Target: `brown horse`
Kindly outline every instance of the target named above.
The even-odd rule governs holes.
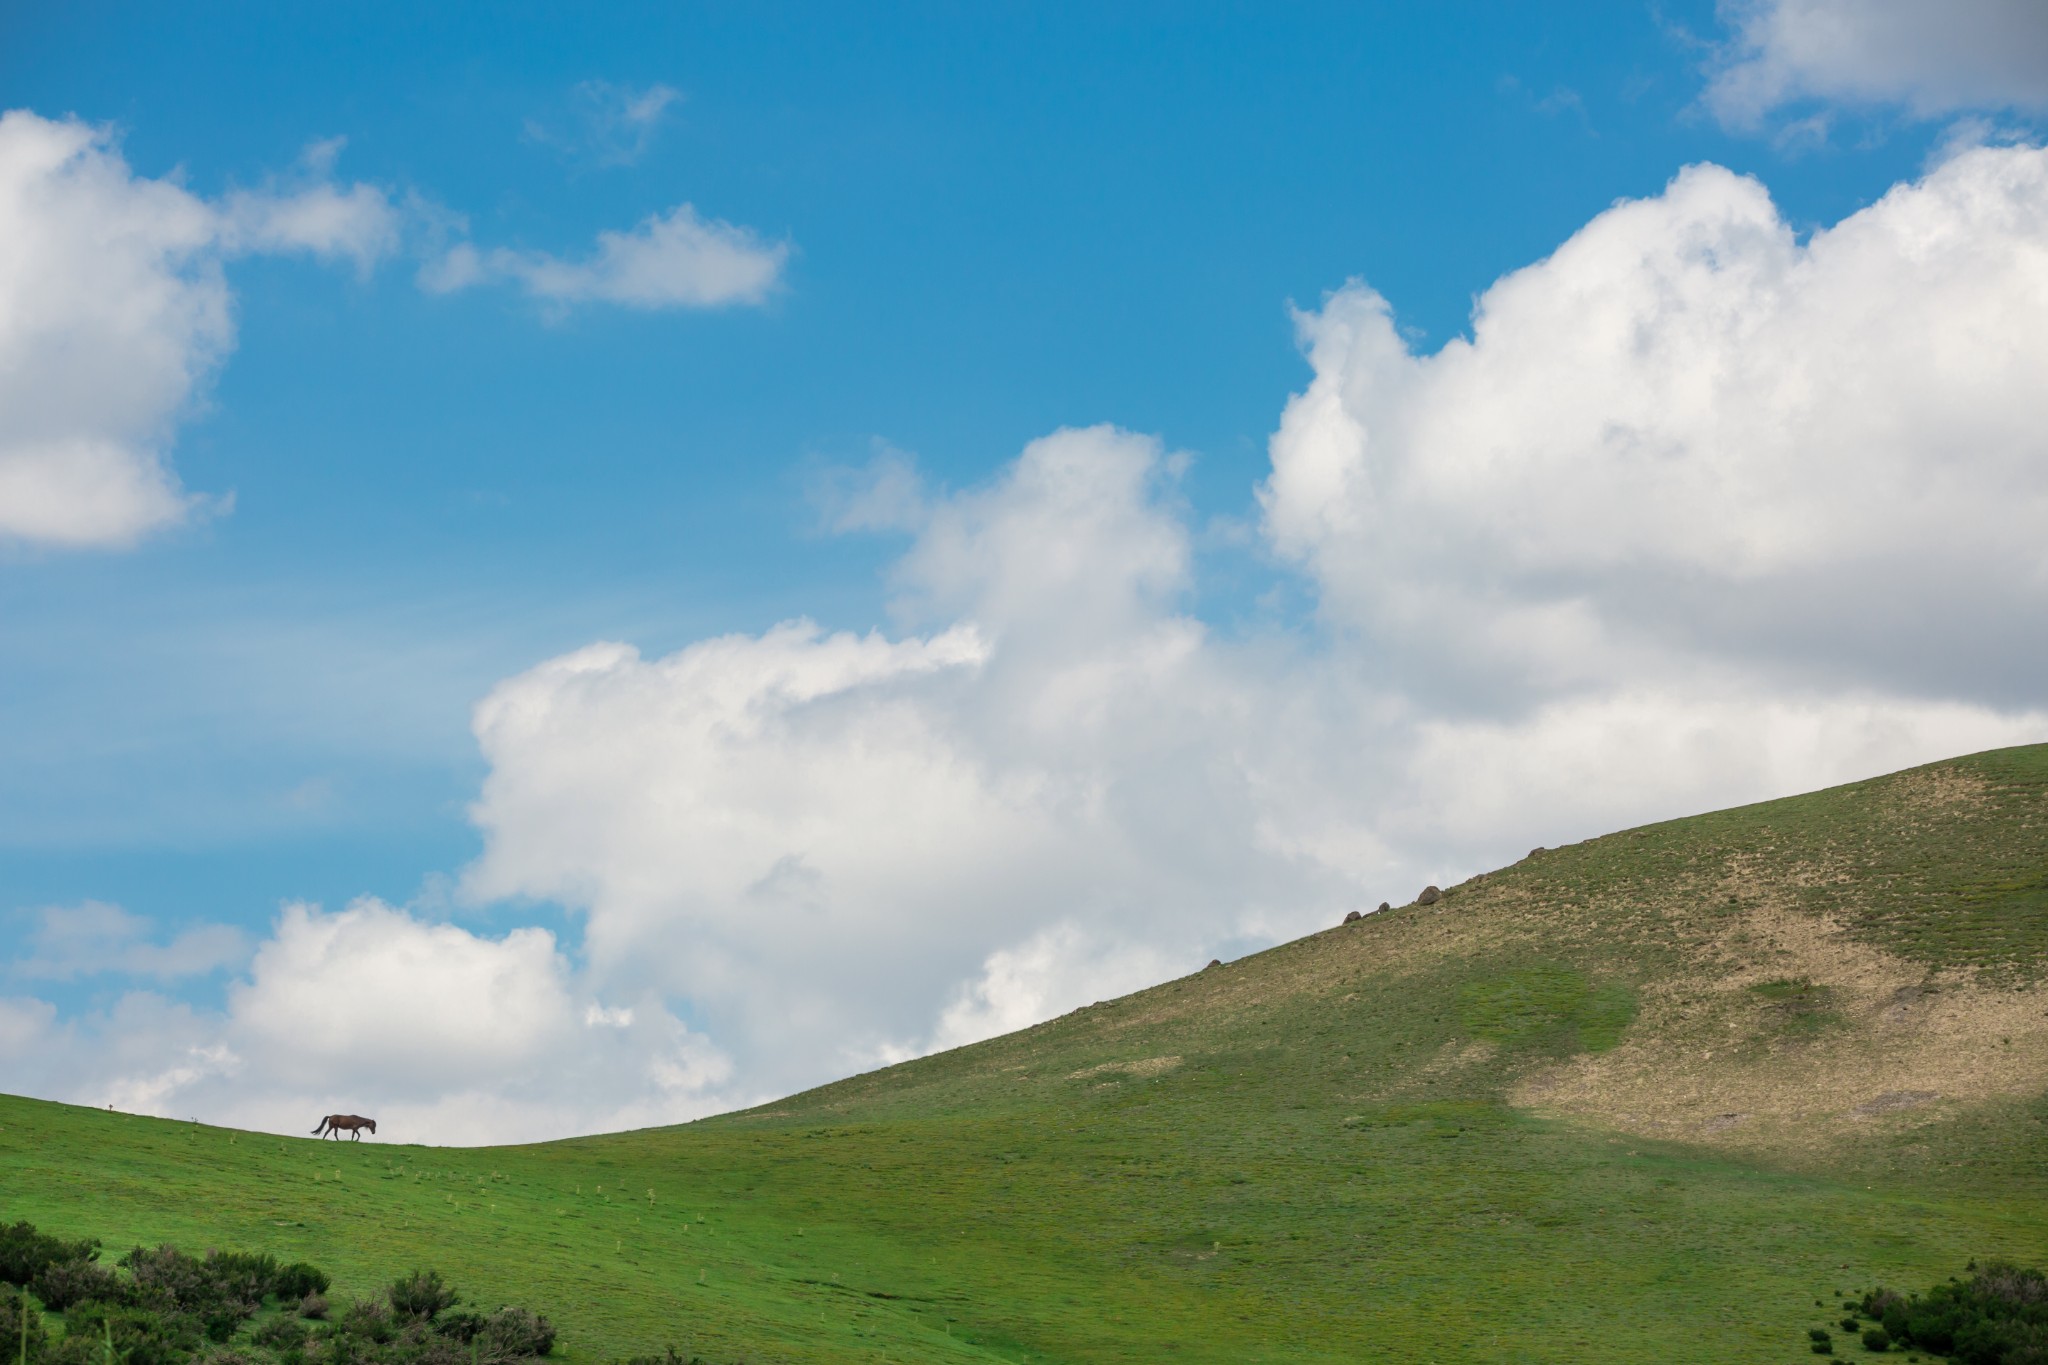
[[[352,1140],[360,1140],[361,1129],[367,1128],[373,1135],[378,1131],[375,1121],[361,1116],[337,1114],[326,1116],[313,1132],[315,1136],[325,1135],[338,1138],[340,1131],[345,1129],[351,1132]]]

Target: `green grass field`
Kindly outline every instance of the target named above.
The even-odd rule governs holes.
[[[476,1302],[539,1306],[563,1327],[557,1354],[593,1362],[674,1345],[716,1361],[1798,1361],[1840,1292],[1882,1282],[1921,1288],[1986,1255],[2048,1258],[2048,745],[1976,756],[1850,787],[1617,834],[1540,855],[1403,908],[1010,1035],[704,1123],[537,1146],[468,1150],[288,1139],[0,1098],[0,1214],[109,1242],[233,1247],[316,1261],[353,1293],[415,1266],[437,1266]]]

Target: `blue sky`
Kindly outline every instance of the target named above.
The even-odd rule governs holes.
[[[1349,609],[1344,575],[1378,573],[1290,526],[1274,432],[1313,376],[1296,321],[1355,279],[1381,295],[1416,356],[1470,332],[1475,299],[1509,273],[1542,262],[1619,200],[1655,200],[1695,162],[1757,179],[1796,239],[1855,216],[1965,147],[2031,148],[2043,103],[2039,29],[2022,5],[1976,5],[1953,52],[1881,28],[1833,68],[1798,46],[1810,0],[1784,4],[978,7],[617,6],[571,9],[66,5],[0,14],[0,106],[91,126],[136,181],[170,180],[204,204],[357,185],[383,205],[389,238],[355,256],[292,245],[215,247],[234,331],[153,443],[185,490],[220,502],[119,545],[0,541],[0,906],[28,944],[68,907],[103,902],[138,918],[96,951],[227,925],[242,941],[193,972],[20,969],[0,992],[48,1005],[79,1046],[114,1052],[123,1000],[209,1019],[266,979],[249,961],[289,901],[339,908],[363,895],[494,944],[522,925],[554,934],[566,1000],[642,999],[728,1069],[695,1090],[700,1108],[965,1035],[1008,962],[1068,962],[986,1018],[1013,1024],[1083,991],[1178,968],[1187,952],[1110,907],[1038,925],[1038,937],[964,934],[921,980],[918,1015],[819,1014],[867,1030],[858,1055],[816,1047],[782,1070],[750,1062],[770,1037],[719,990],[607,968],[582,939],[616,869],[585,849],[543,869],[517,819],[471,816],[488,782],[514,785],[515,760],[478,745],[471,709],[507,679],[596,641],[629,641],[646,659],[797,618],[901,642],[1005,619],[994,598],[948,597],[982,570],[944,535],[996,556],[1020,450],[1056,429],[1106,424],[1159,439],[1152,456],[1104,447],[1086,460],[1144,468],[1096,495],[1141,500],[1118,538],[1172,528],[1131,638],[1170,618],[1232,648],[1231,677],[1330,672],[1325,691],[1271,711],[1372,710],[1516,723],[1561,696],[1525,661],[1492,680],[1401,641],[1380,607]],[[1959,722],[1895,718],[1790,744],[1802,754],[1626,789],[1615,805],[1563,810],[1532,794],[1483,829],[1407,828],[1367,811],[1293,893],[1308,915],[1411,874],[1459,875],[1526,843],[1846,774],[1964,737],[2027,737],[2040,714],[2019,656],[1991,660],[2003,690],[1926,677],[1861,636],[1828,653],[1770,654],[1782,630],[1743,596],[1676,609],[1702,575],[1681,565],[1659,601],[1712,627],[1712,657],[1768,672],[1767,704],[1978,708]],[[600,241],[684,206],[735,234],[773,282],[712,307],[541,291],[532,262],[588,262]],[[1201,949],[1253,946],[1306,924],[1242,898],[1206,921]],[[847,528],[846,496],[903,461],[923,483],[878,529]],[[548,1099],[505,1131],[558,1131],[643,1112],[616,1096]],[[445,292],[419,283],[455,242],[474,242],[485,276]],[[1494,595],[1584,572],[1522,559],[1479,573]],[[711,953],[685,912],[633,952]],[[2031,497],[2041,461],[2022,449],[2002,475]],[[603,789],[636,811],[660,801],[624,777]],[[1366,783],[1403,762],[1360,740]],[[676,882],[667,905],[711,894]]]

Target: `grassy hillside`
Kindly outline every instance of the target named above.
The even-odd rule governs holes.
[[[412,1265],[437,1265],[478,1298],[548,1307],[574,1361],[678,1344],[718,1361],[1800,1360],[1820,1301],[1873,1282],[1928,1284],[1987,1254],[2048,1260],[2048,745],[1975,756],[1807,796],[1643,828],[1539,854],[1449,890],[1433,907],[1407,906],[1022,1032],[700,1124],[531,1147],[467,1150],[280,1139],[18,1100],[0,1100],[0,1213],[107,1239],[250,1247],[318,1261],[348,1290]]]

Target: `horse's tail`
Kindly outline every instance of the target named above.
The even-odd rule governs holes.
[[[323,1119],[321,1123],[315,1130],[311,1130],[312,1135],[319,1135],[328,1125],[328,1120]]]

